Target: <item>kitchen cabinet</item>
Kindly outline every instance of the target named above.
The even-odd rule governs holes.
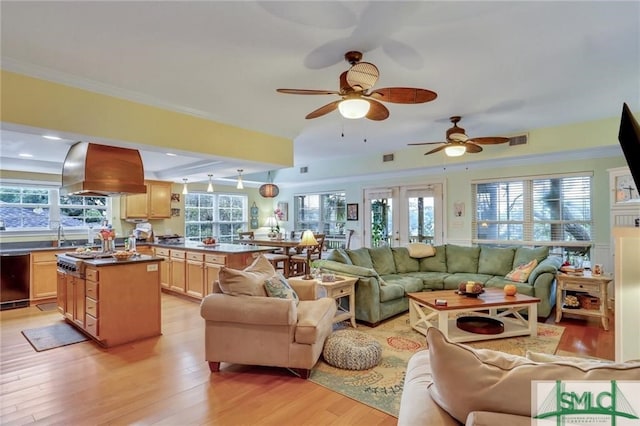
[[[60,313],[64,316],[66,316],[67,307],[66,302],[66,279],[67,275],[63,272],[57,271],[57,293],[56,297],[57,301],[57,308]]]
[[[213,283],[219,279],[219,274],[220,270],[226,263],[226,256],[222,255],[213,254],[205,255],[204,272],[205,270],[205,294],[209,294],[212,293]]]
[[[64,296],[63,307],[58,306],[59,310],[61,309],[64,316],[74,324],[84,329],[85,313],[85,279],[67,274],[63,279],[64,285]],[[58,273],[58,275],[66,275],[64,274]]]
[[[121,197],[121,219],[162,219],[171,217],[171,182],[157,181],[144,181],[148,192],[145,194],[132,194]]]
[[[170,250],[165,248],[156,247],[154,250],[155,256],[162,258],[164,260],[160,264],[160,283],[162,288],[170,288],[171,271],[171,267]]]
[[[169,288],[174,291],[181,293],[186,293],[186,252],[183,250],[170,250],[170,277]]]
[[[197,252],[186,252],[186,293],[191,296],[202,298],[204,294],[205,288],[204,254]]]
[[[56,279],[56,264],[57,260],[56,255],[60,251],[40,251],[31,253],[30,277],[31,287],[31,292],[30,299],[33,300],[43,299],[56,297],[57,280]]]

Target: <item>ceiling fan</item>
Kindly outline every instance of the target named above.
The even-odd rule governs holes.
[[[305,95],[339,95],[341,99],[334,101],[311,112],[304,118],[309,119],[320,117],[338,109],[343,117],[353,119],[366,117],[371,120],[381,121],[389,117],[389,110],[379,101],[404,104],[413,104],[429,102],[437,98],[437,94],[432,91],[418,88],[392,87],[370,90],[378,80],[379,74],[378,68],[374,64],[360,61],[363,53],[355,51],[345,53],[345,60],[351,64],[351,68],[340,75],[340,91],[324,90],[296,89],[277,89],[278,93]]]
[[[438,152],[444,149],[447,156],[462,156],[465,152],[472,153],[480,153],[483,149],[480,145],[485,145],[500,144],[509,142],[509,138],[503,137],[491,137],[469,138],[466,134],[464,128],[458,127],[457,123],[461,120],[461,116],[452,116],[449,120],[453,123],[453,127],[449,128],[446,133],[446,142],[434,142],[412,143],[407,145],[419,145],[444,144],[425,153],[426,155]]]

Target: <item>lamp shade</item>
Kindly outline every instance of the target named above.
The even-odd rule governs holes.
[[[301,246],[314,246],[318,244],[318,243],[314,236],[313,231],[309,230],[307,230],[303,232],[300,243],[298,244]]]
[[[273,216],[268,216],[265,223],[265,226],[269,227],[274,228],[278,225],[276,218]]]
[[[278,186],[272,183],[266,183],[268,184],[264,184],[259,187],[259,192],[262,197],[267,198],[273,198],[279,195],[279,190]]]
[[[466,151],[466,149],[464,145],[450,145],[452,146],[447,146],[445,149],[445,154],[448,156],[453,157],[462,156]]]
[[[366,100],[359,98],[349,98],[339,102],[338,107],[339,111],[344,118],[353,119],[357,119],[362,118],[366,116],[368,112],[370,107],[370,103]]]

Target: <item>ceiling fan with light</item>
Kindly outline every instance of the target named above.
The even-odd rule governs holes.
[[[471,153],[478,153],[484,150],[480,145],[485,145],[500,144],[509,142],[509,138],[503,137],[490,137],[470,138],[465,134],[465,129],[458,126],[457,123],[461,120],[461,116],[452,116],[449,120],[453,123],[453,127],[449,128],[446,133],[446,142],[433,142],[411,143],[407,145],[420,145],[443,144],[425,153],[426,155],[445,150],[445,155],[453,157],[462,155],[466,152]]]
[[[378,68],[374,64],[360,61],[363,53],[355,51],[345,53],[345,60],[351,64],[351,68],[340,75],[340,91],[301,89],[277,89],[278,93],[305,95],[339,95],[340,99],[323,106],[308,114],[305,118],[310,119],[320,117],[338,109],[344,118],[356,119],[365,117],[371,120],[381,121],[389,117],[389,110],[379,101],[404,104],[413,104],[429,102],[437,98],[437,94],[432,91],[418,88],[392,87],[371,90],[377,81],[379,76]]]

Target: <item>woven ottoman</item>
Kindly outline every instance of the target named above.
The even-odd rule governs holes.
[[[354,330],[345,329],[336,331],[329,336],[326,341],[323,350],[323,356],[326,362],[331,365],[338,368],[352,370],[363,370],[371,368],[375,366],[380,362],[382,353],[382,347],[378,342],[364,333]]]

